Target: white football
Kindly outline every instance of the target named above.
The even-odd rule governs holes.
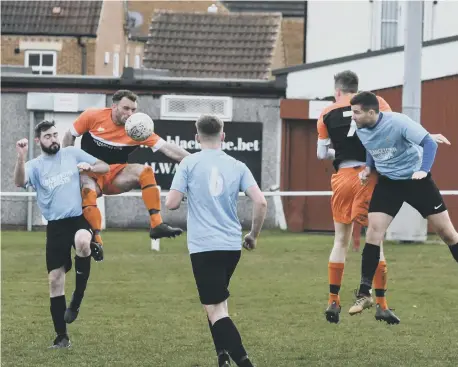
[[[154,123],[152,119],[145,113],[137,112],[130,116],[127,120],[125,124],[125,130],[127,134],[131,138],[136,141],[144,141],[152,135],[154,131]]]

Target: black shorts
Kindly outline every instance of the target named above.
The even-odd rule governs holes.
[[[369,208],[369,213],[374,212],[381,212],[389,215],[393,217],[398,213],[404,202],[406,202],[414,208],[425,218],[433,214],[437,214],[447,210],[444,202],[439,190],[431,177],[429,173],[426,178],[419,180],[392,180],[384,176],[380,176],[377,184],[374,190]]]
[[[46,261],[48,273],[53,270],[64,266],[67,273],[72,267],[71,252],[71,248],[75,246],[74,240],[76,232],[82,229],[87,230],[92,234],[91,227],[82,214],[81,216],[62,219],[52,221],[48,221],[46,232]]]
[[[228,286],[232,275],[233,274],[240,259],[241,251],[208,251],[206,252],[194,253],[190,255],[194,275],[199,295],[200,300],[203,305],[211,305],[218,304],[226,300],[229,296]]]

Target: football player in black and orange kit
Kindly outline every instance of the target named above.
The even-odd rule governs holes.
[[[366,160],[366,151],[356,134],[356,126],[352,119],[351,107],[349,102],[358,90],[358,78],[356,74],[350,71],[345,71],[335,75],[335,103],[323,110],[317,124],[318,134],[318,140],[317,155],[319,159],[333,159],[333,164],[336,171],[331,177],[331,186],[333,193],[331,200],[331,205],[335,228],[334,245],[330,255],[328,266],[328,273],[330,289],[326,319],[330,322],[338,323],[341,308],[339,294],[343,274],[345,261],[354,223],[367,227],[368,206],[377,180],[375,172],[369,178],[366,185],[362,186],[358,174],[364,168]],[[377,297],[377,301],[384,310],[388,308],[385,297],[387,268],[382,249],[379,263],[374,280],[374,287]],[[350,310],[351,314],[360,313],[363,309],[373,306],[372,298],[368,297],[354,304]],[[390,106],[379,96],[380,111],[391,111]],[[329,148],[332,143],[333,149]]]
[[[356,134],[356,124],[352,119],[350,100],[358,92],[359,77],[353,72],[348,70],[334,75],[334,94],[336,102],[323,110],[317,122],[318,135],[317,150],[318,159],[332,159],[336,173],[332,175],[331,186],[333,193],[331,200],[331,205],[335,228],[335,235],[333,248],[330,255],[328,266],[328,272],[330,292],[328,302],[328,306],[325,312],[326,318],[330,323],[338,323],[341,308],[339,294],[343,275],[346,256],[352,233],[353,222],[363,226],[367,226],[369,205],[377,179],[377,172],[372,172],[365,184],[361,185],[359,173],[364,170],[366,162],[366,151]],[[377,315],[380,319],[390,319],[397,318],[388,307],[385,295],[387,283],[387,266],[383,251],[383,246],[381,246],[380,259],[375,275],[373,283],[376,295]],[[357,296],[356,302],[349,310],[350,315],[357,314],[374,305],[371,296]],[[391,111],[390,105],[382,98],[377,96],[380,111]],[[448,142],[442,134],[431,134],[432,139],[439,143]]]
[[[159,151],[179,162],[190,153],[175,144],[168,143],[154,133],[147,139],[141,142],[135,141],[127,135],[124,126],[127,120],[137,109],[137,96],[129,90],[119,90],[113,95],[111,108],[95,109],[88,109],[81,114],[66,133],[63,140],[63,146],[73,145],[76,137],[82,136],[81,149],[110,165],[110,171],[104,175],[97,175],[89,174],[81,176],[83,207],[84,216],[91,226],[94,232],[94,241],[102,245],[102,240],[100,234],[102,219],[100,211],[97,206],[96,199],[103,194],[108,195],[114,195],[129,191],[136,188],[141,188],[143,200],[150,216],[150,237],[154,239],[179,236],[183,229],[172,227],[164,223],[160,214],[161,206],[160,195],[152,168],[139,164],[127,164],[128,156],[141,145],[150,147],[154,151]]]

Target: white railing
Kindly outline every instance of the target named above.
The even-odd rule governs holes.
[[[276,220],[279,227],[284,230],[287,228],[282,205],[281,197],[287,197],[328,196],[332,196],[332,191],[265,191],[263,193],[265,197],[273,197]],[[36,192],[0,192],[0,197],[24,197],[31,198],[36,197]],[[142,195],[140,191],[132,191],[116,195],[103,195],[102,199],[113,197],[141,197]],[[458,195],[458,190],[444,190],[440,191],[443,196]],[[151,240],[151,249],[157,251],[160,249],[160,240]],[[27,228],[30,232],[32,228],[31,208],[27,215]],[[167,196],[168,192],[162,191],[159,193],[163,197]],[[103,223],[102,227],[104,228],[105,217],[103,214]],[[247,196],[243,193],[240,193],[239,196]],[[43,217],[44,225],[46,223]]]

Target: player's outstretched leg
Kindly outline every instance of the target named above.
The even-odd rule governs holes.
[[[91,250],[90,246],[91,240],[91,235],[89,231],[83,229],[76,232],[75,237],[75,247],[76,251],[75,262],[75,271],[76,275],[75,290],[73,293],[71,301],[68,308],[66,309],[64,317],[66,323],[72,323],[77,318],[87,285],[90,273],[91,257]]]
[[[127,192],[135,188],[140,187],[142,192],[142,198],[150,216],[150,238],[157,239],[167,237],[175,237],[181,235],[183,230],[179,228],[175,228],[163,222],[160,212],[161,208],[161,201],[159,189],[158,189],[153,171],[151,167],[138,164],[128,164],[116,175],[112,182],[106,185],[103,190],[103,194],[118,194],[122,192]]]
[[[175,237],[182,234],[183,230],[179,228],[174,228],[163,222],[160,212],[161,208],[161,204],[160,193],[157,186],[154,174],[151,167],[145,167],[139,177],[139,182],[141,187],[143,200],[150,215],[150,222],[151,226],[150,233],[150,238],[157,239],[165,237]]]
[[[440,206],[444,209],[441,213],[433,214],[427,217],[428,221],[433,227],[436,232],[441,238],[445,244],[449,247],[451,253],[456,262],[458,262],[458,234],[453,225],[450,219],[448,211],[445,208],[445,204],[442,203]]]
[[[81,175],[82,191],[82,198],[83,214],[85,218],[90,225],[94,233],[94,242],[103,245],[102,239],[100,234],[102,225],[102,216],[100,211],[97,205],[97,184],[94,179],[90,177],[85,175]]]
[[[56,334],[56,338],[54,339],[53,344],[48,348],[52,349],[69,348],[71,344],[67,331],[64,315],[66,307],[66,303],[64,291],[65,275],[65,270],[63,266],[62,268],[55,269],[49,272],[48,276],[50,291],[50,310]]]

